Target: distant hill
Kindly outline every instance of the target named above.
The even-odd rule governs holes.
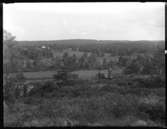
[[[108,45],[116,46],[118,47],[123,45],[124,47],[124,45],[133,46],[145,46],[150,45],[148,46],[153,45],[162,44],[165,48],[165,41],[149,41],[145,40],[137,41],[119,40],[99,40],[83,39],[70,39],[66,40],[59,40],[43,41],[17,41],[18,45],[28,46],[37,45],[37,46],[40,45],[46,44],[50,45],[52,44],[63,45],[74,46],[72,45],[80,46],[84,46],[89,44],[89,46],[96,45],[94,44],[102,46],[107,44]]]
[[[77,50],[87,52],[96,52],[100,50],[102,52],[109,53],[113,53],[116,55],[119,53],[123,53],[120,55],[125,55],[128,53],[126,52],[135,53],[151,53],[158,48],[165,49],[165,41],[143,41],[145,40],[137,41],[119,40],[98,40],[80,39],[71,39],[67,40],[63,40],[45,41],[18,41],[17,45],[18,44],[20,46],[29,46],[29,47],[33,46],[37,46],[48,45],[55,50],[62,50],[70,48],[72,48],[72,50]]]

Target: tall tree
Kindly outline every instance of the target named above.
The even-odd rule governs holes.
[[[73,54],[72,58],[71,56],[72,68],[75,69],[76,69],[77,65],[77,58],[75,54]]]
[[[153,64],[156,68],[158,74],[163,75],[165,74],[165,56],[164,52],[165,48],[166,47],[162,46],[159,45],[154,53],[153,58]]]
[[[102,64],[104,69],[108,68],[107,67],[107,63],[106,58],[103,58],[103,64]]]
[[[14,66],[14,57],[13,59],[14,55],[14,51],[15,41],[14,43],[15,39],[15,36],[14,36],[10,33],[5,30],[3,32],[3,63],[5,68],[5,72],[7,73],[12,72],[12,68],[11,70],[10,66]]]
[[[3,64],[4,68],[3,69],[6,74],[3,79],[4,79],[3,82],[4,83],[3,86],[4,86],[3,89],[4,94],[2,95],[4,95],[4,99],[7,99],[8,101],[13,102],[14,102],[14,88],[13,83],[12,85],[13,79],[12,81],[8,74],[9,73],[11,72],[11,69],[8,69],[10,68],[8,67],[13,65],[13,57],[14,53],[13,49],[15,44],[14,42],[15,36],[11,36],[13,35],[5,30],[3,30]],[[5,100],[4,101],[5,105],[6,104]]]
[[[96,67],[96,54],[91,53],[89,57],[86,58],[88,58],[89,68],[91,69]]]

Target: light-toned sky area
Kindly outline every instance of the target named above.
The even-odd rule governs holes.
[[[120,3],[116,3],[111,2],[107,3],[21,3],[7,4],[3,4],[3,28],[15,35],[17,40],[47,40],[70,39],[86,39],[109,40],[164,40],[165,36],[165,3],[156,2],[152,3]]]

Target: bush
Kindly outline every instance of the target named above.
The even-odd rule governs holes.
[[[123,72],[123,73],[128,74],[137,74],[139,72],[139,68],[137,64],[133,62],[131,62],[131,63],[127,65]]]
[[[152,77],[144,79],[136,79],[133,81],[137,82],[137,86],[139,87],[152,88],[156,88],[165,87],[165,79],[164,81],[161,77],[157,76],[156,77]]]
[[[139,112],[147,114],[151,120],[159,122],[163,124],[164,124],[166,119],[165,116],[165,112],[166,114],[165,109],[165,102],[163,101],[158,101],[160,102],[155,105],[142,103],[142,104],[138,106],[138,108]]]
[[[23,99],[24,103],[27,104],[31,104],[29,105],[34,104],[40,104],[42,102],[41,98],[30,96],[32,97],[27,97]]]
[[[52,93],[59,88],[54,82],[55,81],[46,81],[48,82],[45,82],[41,83],[43,82],[38,82],[33,84],[35,87],[30,91],[29,96],[44,97],[44,96],[47,97],[52,97],[51,94],[54,95]]]
[[[82,105],[83,104],[82,110],[80,115],[86,119],[86,120],[90,122],[94,122],[100,119],[111,118],[114,116],[117,118],[119,118],[123,117],[127,115],[131,115],[136,114],[137,111],[135,110],[137,109],[136,106],[137,105],[136,102],[137,102],[136,100],[137,98],[133,96],[129,95],[123,95],[116,93],[112,93],[114,94],[108,94],[104,96],[100,97],[92,97],[84,101],[85,102],[80,104]]]
[[[3,88],[4,88],[4,94],[3,92],[4,98],[4,100],[8,103],[14,103],[16,101],[15,94],[15,87],[13,82],[11,82],[7,83]]]
[[[106,100],[108,100],[108,104],[110,105],[110,109],[112,106],[112,111],[116,118],[117,117],[122,117],[128,115],[132,115],[136,113],[137,100],[137,96],[136,96],[129,94],[123,95],[116,93],[114,94],[110,94],[106,95]]]

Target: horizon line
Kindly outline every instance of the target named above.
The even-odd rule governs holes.
[[[44,41],[55,41],[68,40],[88,40],[101,41],[131,41],[129,42],[134,41],[134,42],[137,41],[166,41],[164,40],[105,40],[91,39],[57,39],[53,40],[16,40],[14,41],[21,42],[25,41],[32,42],[38,41],[36,42],[41,41],[43,42]]]

